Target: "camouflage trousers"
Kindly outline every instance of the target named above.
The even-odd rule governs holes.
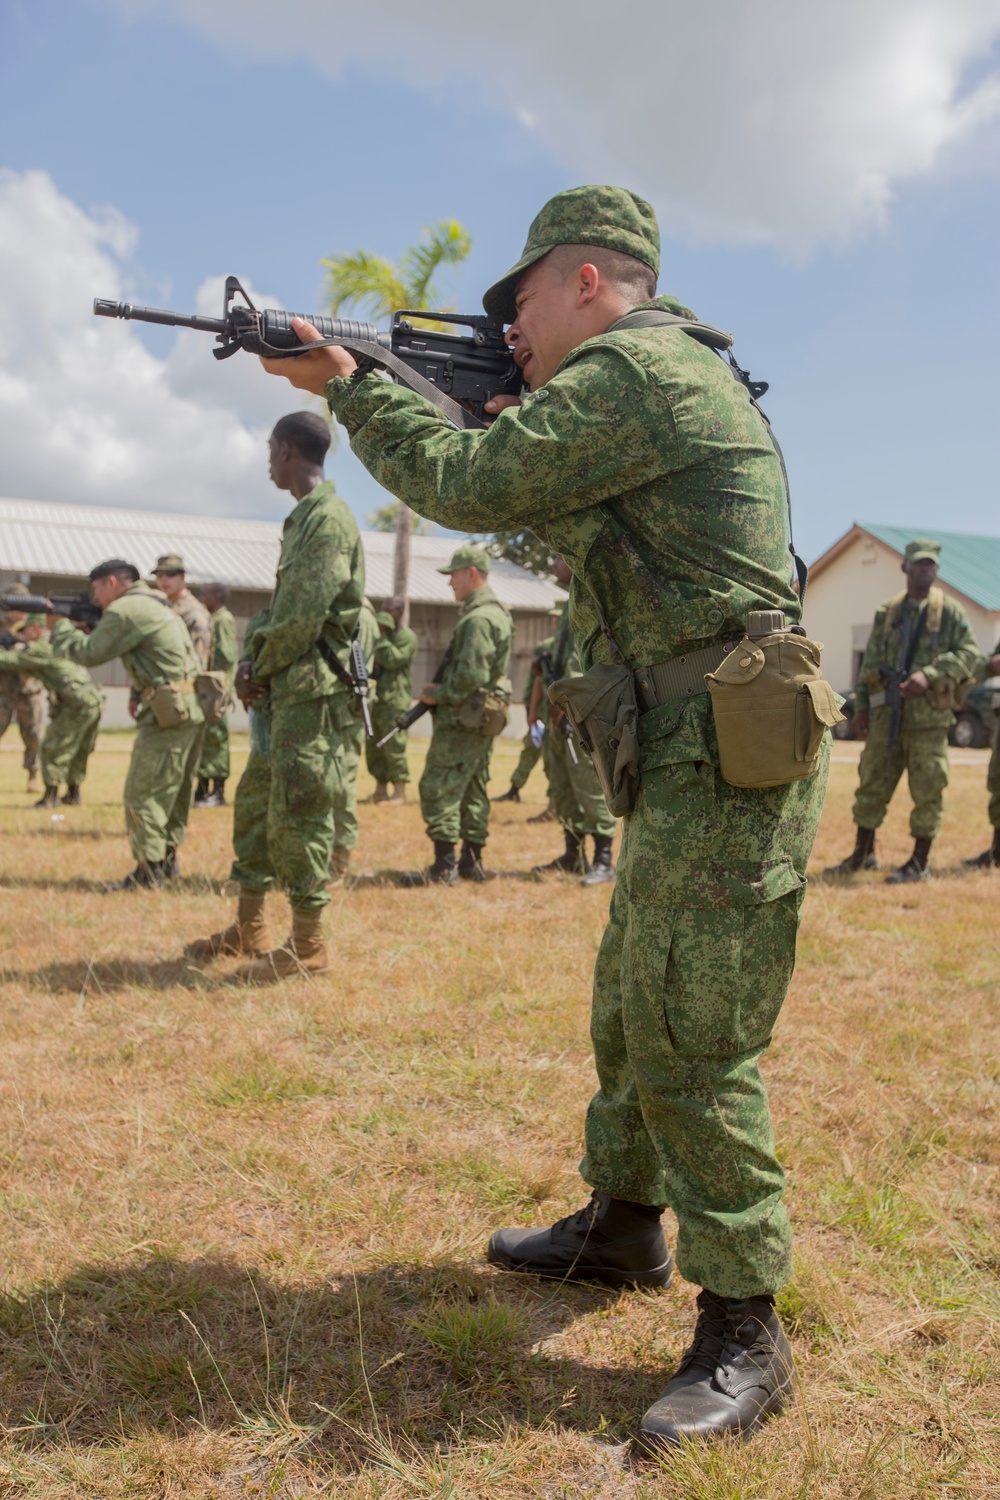
[[[678,1220],[677,1265],[684,1278],[721,1295],[738,1297],[775,1292],[791,1273],[791,1229],[783,1202],[784,1175],[776,1156],[768,1102],[759,1069],[793,971],[805,869],[821,814],[829,756],[814,778],[785,787],[751,792],[730,787],[707,762],[667,763],[644,772],[638,804],[625,822],[617,883],[595,970],[591,1033],[600,1088],[588,1108],[583,1176],[593,1186],[625,1200],[671,1207]]]
[[[549,786],[549,793],[558,820],[564,828],[577,835],[592,834],[614,837],[617,829],[617,820],[609,811],[590,755],[575,743],[579,763],[574,764],[568,742],[561,730],[549,722],[543,741],[544,764]]]
[[[1000,828],[1000,723],[994,735],[994,742],[987,775],[987,789],[989,793],[989,821],[993,827]]]
[[[335,800],[333,848],[342,851],[350,851],[357,847],[359,834],[356,809],[357,801],[357,780],[365,734],[363,721],[355,718],[352,727],[344,732],[343,783],[342,794]]]
[[[938,837],[942,824],[943,794],[950,778],[946,728],[903,729],[889,759],[888,776],[886,772],[890,710],[880,706],[871,712],[869,733],[859,761],[859,783],[853,807],[854,823],[860,827],[875,829],[882,824],[890,801],[905,769],[913,805],[910,817],[910,832],[914,839]]]
[[[523,788],[542,754],[542,747],[534,744],[529,730],[522,741],[523,747],[518,762],[511,777],[511,785],[519,791]]]
[[[371,711],[374,734],[365,744],[366,762],[369,773],[378,783],[397,786],[409,783],[410,775],[407,757],[407,733],[398,731],[381,749],[376,748],[378,740],[391,730],[396,718],[410,706],[410,699],[403,702],[387,702],[377,699]]]
[[[351,756],[350,739],[358,723],[345,694],[254,710],[269,719],[269,753],[263,754],[253,747],[234,797],[234,860],[230,878],[249,891],[264,892],[279,884],[286,892],[293,907],[305,911],[322,909],[328,902],[327,880],[334,835],[335,810],[343,812],[347,799],[348,766]]]
[[[124,788],[125,821],[132,851],[138,862],[153,863],[164,860],[168,848],[177,848],[184,842],[194,783],[200,756],[204,724],[187,722],[168,729],[160,728],[149,713],[138,726]]]
[[[96,743],[104,700],[96,689],[84,690],[77,695],[51,699],[49,721],[41,746],[42,777],[45,786],[80,785],[85,781],[89,757]]]
[[[489,802],[487,787],[493,740],[446,723],[436,722],[419,787],[421,807],[428,837],[434,841],[456,843],[461,839],[482,846],[488,838]]]
[[[44,694],[40,691],[23,692],[18,683],[18,691],[0,691],[0,739],[16,718],[24,747],[23,768],[30,773],[38,771],[40,763],[40,748],[44,725]]]
[[[230,738],[228,717],[224,717],[216,723],[205,724],[201,760],[198,770],[198,778],[202,780],[215,779],[226,780],[230,773]]]

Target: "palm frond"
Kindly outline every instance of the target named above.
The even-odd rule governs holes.
[[[321,261],[327,272],[325,285],[329,311],[335,317],[345,308],[358,312],[367,312],[375,322],[398,308],[406,306],[407,288],[396,267],[387,259],[364,250],[359,250],[353,254],[330,257]]]
[[[415,308],[434,307],[438,301],[432,278],[441,266],[458,264],[465,260],[470,252],[472,244],[470,235],[457,220],[447,219],[424,229],[421,240],[407,250],[401,258],[398,269],[409,299],[405,305]]]

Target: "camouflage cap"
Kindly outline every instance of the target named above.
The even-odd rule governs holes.
[[[905,562],[914,562],[926,560],[938,563],[940,559],[941,544],[937,540],[926,538],[916,538],[905,547]]]
[[[162,573],[183,573],[185,569],[183,558],[178,554],[164,554],[159,557],[152,571],[154,577]]]
[[[531,225],[522,255],[513,268],[484,294],[483,305],[488,314],[501,317],[505,323],[512,323],[516,316],[514,297],[517,280],[521,273],[560,244],[584,244],[617,251],[644,262],[658,277],[660,262],[660,236],[655,212],[649,203],[626,189],[604,185],[589,185],[567,190],[549,199]]]
[[[376,620],[380,628],[386,628],[395,629],[395,621],[392,615],[385,611],[381,611],[376,614]]]
[[[28,596],[31,592],[24,583],[18,581],[4,586],[3,592],[8,595],[14,594]]]
[[[490,558],[484,548],[471,544],[465,544],[456,549],[449,563],[445,566],[437,569],[440,574],[451,574],[459,570],[473,566],[477,568],[479,572],[485,575],[489,572],[490,564]]]

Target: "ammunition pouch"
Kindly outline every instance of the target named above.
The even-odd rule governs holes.
[[[963,705],[968,690],[972,683],[972,679],[968,678],[957,679],[949,677],[942,677],[929,685],[925,697],[931,707],[937,710],[957,710]]]
[[[639,792],[640,780],[636,690],[633,672],[627,667],[597,663],[581,676],[558,679],[548,687],[548,699],[566,715],[584,749],[590,753],[609,811],[615,816],[626,816],[633,811]]]
[[[194,682],[195,694],[207,725],[217,723],[224,718],[232,702],[232,694],[228,675],[220,671],[206,671],[198,674]]]
[[[165,729],[173,728],[190,720],[191,716],[190,700],[195,694],[195,683],[189,680],[162,683],[154,687],[148,687],[140,694],[143,705],[149,707],[158,726]]]
[[[512,689],[509,679],[502,678],[492,687],[485,687],[478,689],[458,706],[456,713],[457,723],[464,729],[478,733],[485,738],[493,738],[501,734],[511,719],[509,707]]]
[[[825,732],[844,717],[839,709],[843,701],[822,677],[820,663],[822,645],[794,632],[778,632],[762,637],[744,637],[705,680],[712,699],[722,777],[735,787],[762,789],[786,785],[812,776],[818,769]]]

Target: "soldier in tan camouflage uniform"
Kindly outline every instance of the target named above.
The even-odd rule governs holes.
[[[24,747],[23,766],[28,773],[27,790],[30,794],[42,792],[42,785],[39,777],[41,744],[44,725],[45,688],[36,677],[26,677],[14,671],[0,672],[0,739],[16,718]],[[16,635],[27,616],[18,611],[8,611],[6,615],[0,614],[0,620],[12,635]],[[24,584],[16,583],[6,589],[7,594],[28,594]]]
[[[177,554],[166,554],[159,558],[153,571],[155,584],[168,600],[172,609],[183,621],[189,633],[201,671],[211,670],[213,658],[213,633],[212,618],[208,610],[187,588],[183,558]]]

